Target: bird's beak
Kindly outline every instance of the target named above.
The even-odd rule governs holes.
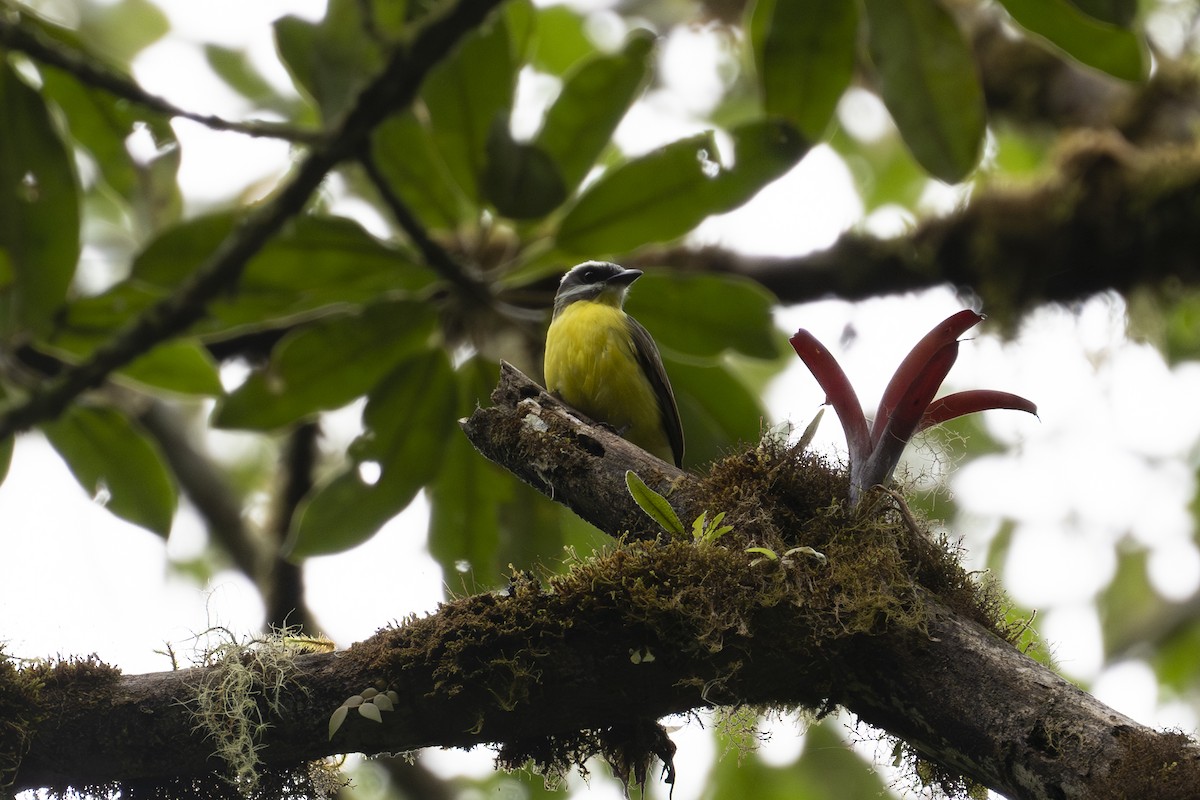
[[[629,286],[637,279],[643,275],[643,271],[636,269],[623,269],[623,271],[608,279],[606,283],[609,285],[622,286]]]

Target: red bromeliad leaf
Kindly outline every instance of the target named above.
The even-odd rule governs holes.
[[[991,390],[969,390],[951,394],[933,401],[923,415],[914,433],[926,430],[931,427],[967,414],[994,409],[1008,409],[1025,411],[1037,416],[1037,408],[1034,403],[1023,397],[1007,392]]]
[[[933,358],[946,346],[956,342],[961,334],[984,319],[982,315],[970,310],[963,310],[947,318],[937,325],[915,345],[896,370],[881,399],[871,432],[872,444],[878,444],[885,428],[891,423],[893,412],[909,391],[910,387],[920,378]],[[938,380],[938,386],[949,370],[949,364]],[[931,400],[937,388],[936,384],[929,396]]]
[[[965,309],[945,319],[918,342],[901,363],[885,390],[873,425],[869,428],[854,390],[845,374],[829,351],[806,330],[800,329],[789,341],[826,393],[826,402],[834,406],[846,435],[849,452],[850,504],[855,506],[865,490],[889,480],[910,438],[919,431],[968,413],[999,408],[1022,410],[1036,415],[1036,406],[1025,398],[1005,392],[986,390],[963,391],[935,400],[935,395],[957,358],[960,335],[983,319],[982,315]]]
[[[952,338],[949,343],[942,346],[923,362],[920,370],[907,385],[906,390],[893,407],[875,442],[870,457],[857,476],[853,471],[851,476],[852,488],[863,490],[886,482],[891,476],[908,441],[914,434],[932,400],[957,358],[959,346],[957,339]],[[876,419],[876,429],[880,430],[880,421]]]
[[[851,464],[862,463],[867,457],[871,448],[870,436],[861,405],[854,390],[844,372],[832,355],[811,333],[801,328],[789,341],[797,353],[826,393],[826,402],[833,405],[846,435]]]

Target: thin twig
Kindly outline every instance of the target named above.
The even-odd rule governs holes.
[[[110,374],[163,341],[186,330],[204,315],[207,303],[236,284],[247,262],[293,217],[302,212],[312,193],[319,187],[331,169],[360,150],[370,131],[392,112],[411,103],[428,71],[443,58],[465,33],[482,22],[502,0],[461,0],[421,26],[410,46],[397,49],[384,68],[358,96],[352,108],[328,140],[315,147],[299,165],[292,178],[271,200],[254,211],[220,243],[202,266],[173,293],[143,313],[96,350],[88,360],[67,370],[0,414],[0,439],[57,416],[80,394],[104,381]]]
[[[358,154],[358,160],[372,184],[398,224],[421,254],[426,263],[448,282],[475,297],[486,297],[488,293],[485,284],[475,277],[444,248],[431,238],[425,227],[391,185],[380,169],[376,160],[367,147]]]
[[[129,78],[89,56],[86,52],[70,48],[20,24],[0,17],[0,47],[23,53],[38,62],[67,72],[83,84],[97,88],[154,112],[169,116],[189,119],[215,130],[235,132],[254,137],[269,137],[298,143],[315,144],[322,141],[323,132],[301,130],[285,124],[262,121],[241,122],[185,110],[160,97],[146,91]]]
[[[237,568],[253,582],[260,582],[267,555],[262,542],[256,538],[243,519],[241,500],[220,469],[207,455],[199,451],[187,433],[184,420],[165,403],[154,401],[137,419],[158,443],[182,489],[204,521],[209,534],[232,559]]]

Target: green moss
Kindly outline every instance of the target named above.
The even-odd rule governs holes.
[[[57,660],[36,660],[20,666],[0,649],[0,796],[12,785],[24,756],[27,751],[36,726],[46,718],[48,712],[41,708],[40,697],[46,689],[68,689],[82,697],[88,696],[88,689],[110,685],[120,677],[120,670],[99,660],[95,655]]]
[[[365,661],[369,671],[388,683],[408,685],[407,664],[435,665],[429,693],[457,699],[480,714],[471,734],[486,737],[493,720],[520,706],[539,689],[544,657],[616,662],[625,652],[585,653],[591,631],[621,631],[636,665],[650,658],[687,665],[691,671],[675,686],[694,692],[692,704],[783,710],[803,709],[816,718],[830,712],[841,649],[862,637],[902,628],[923,629],[927,594],[1008,639],[1002,594],[962,569],[958,544],[930,532],[897,495],[884,493],[851,512],[842,501],[849,486],[843,470],[819,456],[794,451],[771,439],[716,463],[704,477],[681,483],[669,498],[687,530],[701,513],[720,514],[732,529],[717,541],[695,542],[688,531],[671,539],[649,518],[612,548],[573,562],[565,574],[539,577],[515,572],[506,592],[459,599],[443,606],[437,615],[406,623],[354,647],[349,655]],[[532,740],[506,741],[499,746],[502,767],[532,766],[553,778],[599,754],[630,780],[641,781],[655,758],[671,769],[669,741],[649,711],[647,718],[593,730],[564,730]],[[745,552],[754,546],[777,555],[773,560]],[[958,786],[936,772],[942,785]]]

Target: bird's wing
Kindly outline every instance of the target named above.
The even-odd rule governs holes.
[[[676,466],[681,466],[684,449],[684,437],[676,401],[658,349],[653,339],[647,330],[631,316],[626,316],[638,361],[648,378],[658,398],[662,417],[662,422],[675,459]]]

